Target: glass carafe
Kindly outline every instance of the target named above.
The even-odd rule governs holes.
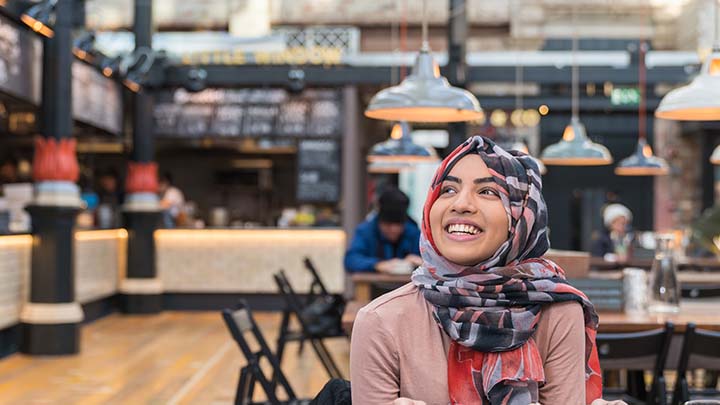
[[[656,237],[656,248],[649,281],[648,292],[649,296],[648,309],[650,312],[661,313],[674,313],[679,311],[680,288],[677,276],[677,264],[674,249],[674,236],[670,234],[661,234]]]

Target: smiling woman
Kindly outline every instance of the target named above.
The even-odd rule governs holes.
[[[525,404],[536,403],[589,404],[601,396],[601,380],[595,340],[598,319],[593,307],[584,294],[567,284],[563,270],[551,261],[542,258],[549,247],[547,235],[547,212],[537,165],[531,157],[519,152],[503,150],[485,138],[473,136],[444,160],[434,177],[424,208],[420,246],[423,263],[413,274],[412,283],[379,298],[360,310],[354,324],[351,345],[351,370],[353,403],[360,404]]]

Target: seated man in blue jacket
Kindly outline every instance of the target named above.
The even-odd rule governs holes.
[[[409,201],[408,197],[398,189],[391,189],[384,192],[380,197],[378,202],[379,206],[378,212],[359,225],[356,230],[350,246],[345,255],[344,266],[348,272],[370,272],[374,271],[386,273],[401,272],[409,272],[422,263],[419,251],[419,243],[420,231],[416,223],[407,216]]]

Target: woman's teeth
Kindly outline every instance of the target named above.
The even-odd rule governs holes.
[[[463,224],[452,224],[448,226],[447,231],[452,234],[453,233],[458,233],[476,235],[480,230],[476,227],[471,225]]]

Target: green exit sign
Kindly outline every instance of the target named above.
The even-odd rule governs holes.
[[[640,93],[639,89],[634,87],[630,88],[617,88],[617,87],[612,90],[610,99],[612,105],[616,106],[625,105],[638,105],[640,100]]]

